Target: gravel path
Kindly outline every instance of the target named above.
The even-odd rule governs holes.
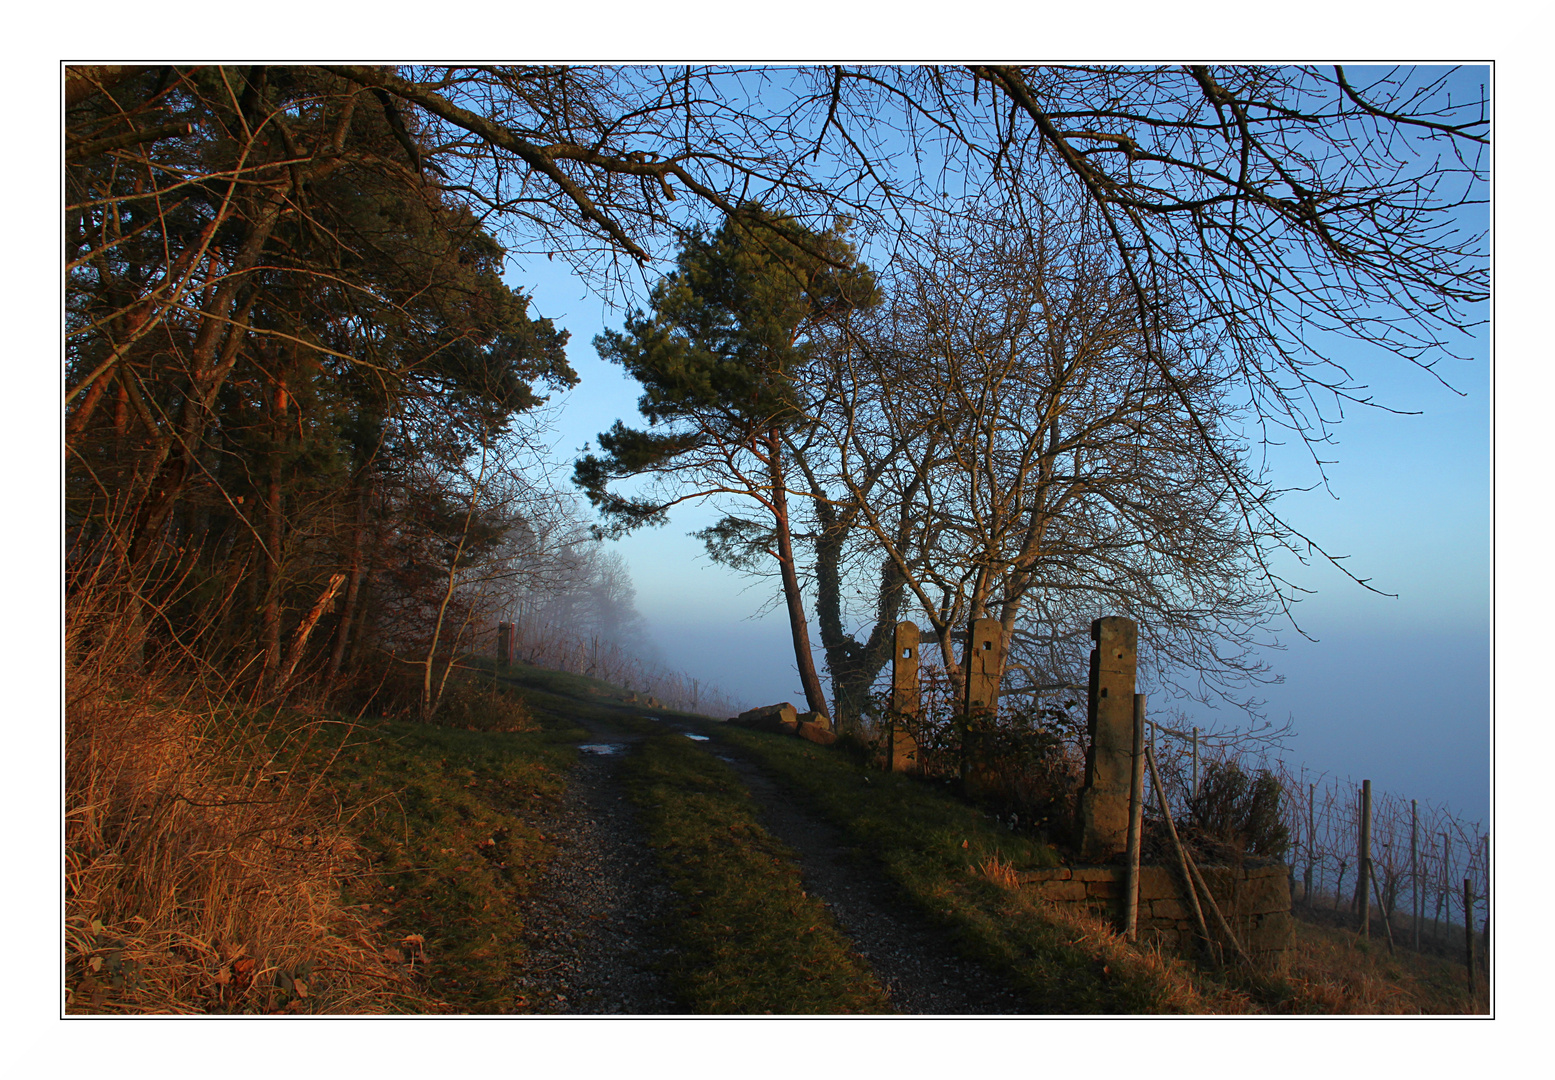
[[[655,969],[662,957],[653,923],[667,910],[673,896],[645,841],[618,775],[625,747],[637,738],[596,730],[596,743],[621,748],[610,754],[585,749],[569,780],[567,793],[557,812],[538,822],[546,836],[556,838],[561,849],[531,898],[521,908],[530,956],[516,983],[522,1008],[538,1013],[638,1015],[673,1012],[672,998]]]
[[[673,896],[646,843],[618,774],[625,751],[638,738],[588,724],[596,746],[615,746],[616,752],[599,752],[586,745],[560,808],[537,823],[561,848],[534,895],[521,907],[530,954],[516,985],[522,1008],[535,1013],[650,1015],[676,1011],[657,969],[663,956],[654,924],[667,913]],[[1024,1011],[1021,999],[1003,987],[1001,978],[953,953],[940,931],[903,904],[879,872],[836,830],[800,808],[775,781],[729,746],[708,747],[736,770],[760,806],[763,826],[795,851],[809,893],[822,899],[858,952],[871,964],[897,1010],[906,1013],[942,1015],[1018,1014]]]

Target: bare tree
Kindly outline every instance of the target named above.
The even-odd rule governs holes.
[[[946,671],[959,678],[952,633],[972,617],[998,617],[1013,645],[1006,693],[1070,693],[1084,678],[1082,639],[1093,617],[1111,611],[1138,618],[1158,676],[1178,690],[1230,692],[1262,673],[1249,651],[1273,609],[1278,583],[1265,569],[1267,547],[1287,541],[1276,518],[1245,515],[1236,496],[1250,492],[1261,511],[1275,495],[1249,469],[1230,387],[1234,384],[1214,339],[1179,326],[1140,327],[1126,278],[1084,226],[1038,222],[1031,228],[991,223],[943,240],[931,259],[898,266],[885,307],[864,331],[838,341],[829,361],[843,371],[816,394],[820,424],[834,439],[828,454],[809,454],[833,471],[815,475],[817,506],[855,530],[867,567],[871,550],[888,558],[893,573],[876,597],[905,588],[937,638]],[[1151,354],[1170,351],[1175,386],[1160,378]],[[1213,425],[1207,437],[1189,421],[1188,408]]]

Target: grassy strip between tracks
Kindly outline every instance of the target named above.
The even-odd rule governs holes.
[[[1006,973],[1035,1014],[1122,1014],[1199,1011],[1205,1004],[1185,979],[1172,975],[1175,961],[1121,947],[1102,926],[1081,925],[1054,918],[1052,911],[1028,895],[1000,884],[1014,870],[1055,864],[1056,856],[1044,844],[1011,832],[947,793],[907,777],[859,768],[843,754],[797,739],[712,724],[707,729],[755,757],[818,812],[878,859],[885,873],[928,918],[944,927],[950,940],[965,954]]]
[[[625,777],[649,836],[678,899],[668,932],[676,949],[668,976],[681,1005],[687,1012],[725,1014],[858,1014],[890,1011],[886,995],[866,963],[854,953],[822,903],[806,894],[790,852],[759,825],[751,796],[730,768],[684,735],[666,734],[646,738],[625,764]]]

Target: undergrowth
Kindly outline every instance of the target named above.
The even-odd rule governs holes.
[[[67,680],[66,753],[65,1008],[72,1012],[163,1013],[224,1012],[496,1012],[511,1007],[510,973],[522,959],[521,926],[511,911],[552,854],[529,817],[559,798],[579,727],[532,714],[511,690],[479,677],[456,680],[438,724],[230,706],[233,697],[119,672],[101,663]]]
[[[146,678],[121,676],[108,683],[66,683],[65,1010],[122,1013],[388,1011],[415,1007],[416,990],[382,955],[366,918],[342,902],[341,890],[365,865],[349,823],[328,812],[317,775],[285,768],[278,756],[303,754],[323,733],[323,725],[288,715],[238,714]]]

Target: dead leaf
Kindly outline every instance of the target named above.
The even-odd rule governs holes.
[[[298,998],[303,999],[308,998],[308,992],[306,984],[301,980],[294,980],[293,989]]]

